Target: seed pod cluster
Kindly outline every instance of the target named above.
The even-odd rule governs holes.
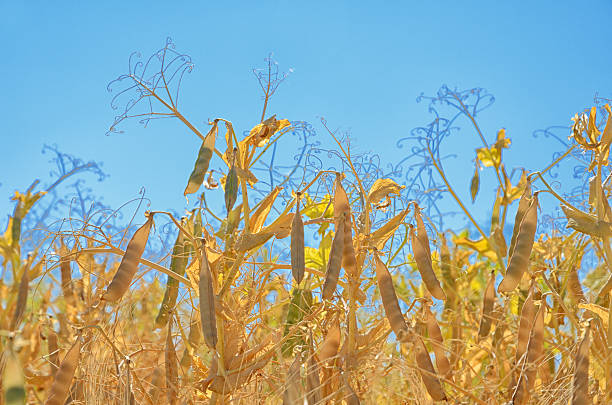
[[[151,213],[148,217],[147,221],[136,231],[127,246],[125,253],[119,266],[108,288],[103,297],[103,299],[109,302],[115,302],[122,298],[127,291],[137,270],[139,262],[144,252],[145,248],[153,222],[154,215]]]

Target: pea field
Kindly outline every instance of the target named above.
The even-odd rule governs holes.
[[[462,91],[446,88],[420,101],[453,111],[448,117],[439,116],[401,141],[416,163],[387,171],[372,155],[353,152],[360,140],[347,138],[321,121],[318,136],[333,145],[325,150],[310,138],[311,124],[274,115],[272,97],[286,77],[271,63],[254,73],[262,90],[261,120],[244,124],[218,117],[198,126],[183,115],[178,103],[179,86],[190,86],[184,75],[192,70],[191,60],[168,43],[109,84],[116,110],[111,136],[129,121],[169,118],[197,138],[202,147],[181,158],[193,162],[193,170],[177,182],[184,186],[185,207],[175,212],[144,198],[111,208],[53,199],[54,186],[96,167],[57,151],[55,156],[63,169],[55,183],[43,187],[38,181],[14,193],[6,227],[0,235],[0,404],[149,404],[479,404],[612,404],[612,228],[610,148],[612,141],[612,102],[600,97],[568,120],[561,143],[549,139],[557,153],[538,171],[506,166],[506,157],[513,153],[511,136],[501,127],[492,135],[481,130],[478,119],[491,98],[481,88]],[[448,173],[444,146],[459,116],[475,153],[454,158],[473,167],[461,183]],[[550,175],[569,176],[568,161],[579,162],[576,187],[565,188]],[[287,166],[274,166],[282,145],[299,151]],[[456,214],[452,223],[440,201],[443,197]],[[485,205],[491,215],[485,222],[476,210]],[[62,214],[59,219],[46,220],[48,211]],[[485,177],[496,184],[493,188],[480,186]],[[252,128],[242,134],[233,127]]]

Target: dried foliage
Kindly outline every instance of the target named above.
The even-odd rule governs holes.
[[[376,155],[353,155],[349,140],[322,123],[335,147],[327,149],[313,139],[313,127],[268,115],[269,101],[286,76],[269,57],[266,68],[254,70],[264,95],[262,118],[240,137],[229,120],[216,117],[202,133],[179,111],[178,98],[183,74],[192,70],[192,61],[170,42],[142,64],[132,56],[128,73],[111,84],[120,87],[112,105],[122,111],[110,129],[135,116],[146,124],[156,118],[176,118],[202,140],[201,148],[185,158],[196,162],[191,173],[178,180],[193,204],[182,216],[146,207],[146,217],[141,216],[142,197],[128,226],[118,226],[123,217],[92,200],[91,193],[80,193],[79,208],[63,221],[53,223],[48,215],[62,200],[53,195],[56,186],[68,178],[89,171],[104,177],[96,163],[85,163],[52,149],[60,163],[56,182],[36,192],[37,181],[24,192],[14,193],[15,208],[0,239],[2,262],[0,297],[1,403],[95,404],[112,403],[243,404],[410,403],[505,404],[603,404],[612,402],[612,270],[609,148],[612,141],[612,112],[605,99],[575,118],[566,148],[542,171],[507,170],[503,158],[512,144],[503,128],[489,141],[478,125],[477,115],[494,101],[482,88],[461,92],[442,87],[435,97],[419,97],[428,101],[436,119],[398,142],[411,148],[405,159],[384,172]],[[456,189],[444,169],[443,141],[456,131],[458,120],[466,118],[476,133],[475,173]],[[577,152],[591,181],[570,199],[549,185],[551,173]],[[487,198],[479,183],[486,175],[497,180],[488,232],[463,201]],[[436,203],[449,196],[470,223],[469,229],[444,229],[446,215]],[[285,138],[300,148],[293,162],[281,162],[277,149]],[[539,205],[545,199],[560,207],[556,219]],[[47,198],[46,215],[39,209]],[[217,184],[212,173],[222,173]]]

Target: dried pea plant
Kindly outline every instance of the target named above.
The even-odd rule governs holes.
[[[269,57],[266,68],[254,71],[264,93],[261,120],[242,136],[237,135],[232,122],[224,118],[211,119],[206,130],[197,129],[178,109],[179,88],[184,74],[192,69],[191,59],[168,43],[144,63],[130,57],[130,71],[111,84],[122,87],[112,101],[115,108],[126,98],[110,132],[129,117],[147,123],[156,118],[177,118],[202,141],[190,175],[180,179],[191,205],[182,217],[148,208],[133,233],[108,225],[116,213],[90,213],[62,228],[47,227],[44,242],[28,256],[21,253],[20,223],[43,194],[32,189],[16,196],[16,208],[0,241],[3,263],[0,291],[2,403],[240,404],[413,403],[518,404],[609,403],[612,399],[611,223],[608,158],[612,134],[611,107],[598,106],[575,118],[569,148],[541,172],[509,171],[501,159],[512,144],[502,128],[491,141],[482,132],[475,117],[494,100],[482,89],[461,92],[442,87],[435,97],[427,98],[436,117],[430,125],[417,129],[399,145],[410,142],[410,154],[385,174],[375,155],[353,155],[349,141],[321,122],[336,147],[325,151],[312,140],[312,127],[268,114],[271,97],[285,77]],[[475,172],[464,193],[457,192],[444,169],[444,140],[453,133],[464,118],[476,132]],[[551,187],[545,175],[579,148],[590,161],[584,169],[592,175],[584,202],[570,201]],[[463,195],[478,199],[481,174],[498,180],[489,227],[482,225],[472,213]],[[539,207],[544,197],[560,203],[570,231],[538,232]],[[444,230],[444,213],[435,202],[449,194],[475,231]],[[279,161],[282,140],[299,140],[300,150],[292,167]],[[156,253],[154,240],[169,226],[172,246]],[[451,110],[450,118],[444,118],[441,108]]]

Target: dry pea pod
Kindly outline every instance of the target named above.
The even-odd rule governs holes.
[[[166,337],[165,360],[166,382],[168,404],[175,405],[178,400],[178,370],[175,347],[172,338],[172,322],[169,322]]]
[[[526,352],[532,327],[536,314],[536,308],[534,300],[534,282],[533,280],[527,297],[522,305],[518,330],[517,335],[517,346],[515,359],[518,364],[521,358]]]
[[[245,252],[259,247],[265,243],[274,236],[274,232],[266,232],[262,231],[257,233],[243,233],[237,242],[235,249],[240,252]]]
[[[572,405],[584,405],[591,404],[588,389],[589,365],[590,332],[590,321],[583,333],[574,361],[574,372],[572,386]]]
[[[435,356],[437,370],[440,375],[445,376],[449,374],[451,370],[450,364],[445,352],[444,342],[442,334],[434,313],[433,313],[427,304],[424,308],[426,317],[425,318],[428,333]]]
[[[164,295],[155,323],[156,328],[160,328],[166,325],[170,312],[175,306],[179,291],[178,280],[167,275],[166,289]],[[189,253],[189,248],[186,249],[186,245],[183,234],[180,230],[179,232],[173,248],[170,266],[170,270],[177,274],[182,276],[185,272],[187,261],[187,257]]]
[[[192,172],[189,178],[188,183],[184,191],[184,195],[185,195],[197,192],[201,185],[203,184],[205,175],[208,170],[209,165],[215,146],[218,121],[216,120],[212,123],[212,127],[206,136],[199,150],[197,158]]]
[[[579,266],[575,267],[571,266],[568,271],[567,280],[568,290],[572,298],[577,302],[587,302],[586,298],[584,295],[579,279],[577,270]]]
[[[505,293],[514,290],[519,283],[528,266],[530,256],[535,238],[535,234],[537,229],[537,218],[538,198],[536,192],[531,201],[529,207],[524,217],[521,222],[516,240],[516,245],[512,253],[505,276],[498,287],[498,292]]]
[[[135,232],[132,238],[127,245],[125,253],[119,266],[108,288],[103,297],[103,299],[109,302],[115,302],[122,298],[129,288],[131,282],[137,270],[139,262],[141,258],[145,248],[153,222],[154,213],[149,213],[147,221]]]
[[[331,245],[327,266],[325,279],[322,290],[322,299],[331,299],[336,289],[342,262],[344,238],[345,238],[344,233],[345,223],[344,219],[337,222],[336,232]]]
[[[306,365],[306,389],[307,387],[306,396],[308,404],[317,404],[321,402],[323,396],[321,390],[321,384],[319,376],[319,367],[315,359],[314,353],[313,353],[311,348],[309,352],[309,356]]]
[[[71,271],[70,261],[66,257],[68,253],[67,249],[64,244],[60,238],[60,266],[61,286],[63,295],[65,300],[68,305],[74,305],[75,298],[74,293],[72,288]]]
[[[495,299],[495,273],[496,272],[492,271],[488,282],[483,295],[483,300],[480,323],[479,328],[478,334],[479,338],[484,338],[489,334],[492,322],[493,317],[492,313]]]
[[[334,207],[334,215],[335,225],[337,228],[340,221],[344,221],[344,237],[342,259],[342,265],[349,276],[357,277],[357,265],[353,243],[351,221],[350,205],[347,194],[341,182],[342,176],[338,173],[335,180]]]
[[[58,340],[57,336],[54,332],[50,332],[47,337],[47,342],[49,361],[51,365],[52,375],[56,375],[55,374],[59,367],[59,353]]]
[[[19,286],[15,309],[10,323],[9,330],[13,331],[18,327],[22,320],[26,308],[28,295],[29,285],[29,272],[33,256],[31,254],[27,260],[25,265],[23,267],[23,271]]]
[[[387,268],[378,255],[378,254],[375,250],[374,256],[376,276],[386,316],[398,340],[402,340],[407,332],[408,328],[400,308],[391,276]]]
[[[238,178],[236,168],[236,158],[237,150],[238,149],[234,148],[232,162],[226,179],[225,186],[225,199],[226,209],[228,214],[230,213],[235,203],[237,198],[238,186]]]
[[[514,404],[521,405],[526,404],[530,396],[535,383],[537,368],[539,362],[542,356],[544,335],[544,318],[546,305],[542,303],[539,308],[534,320],[529,339],[526,355],[521,367],[522,371],[519,378],[518,384],[514,391],[512,399]]]
[[[439,379],[436,375],[430,356],[422,339],[418,335],[413,335],[413,347],[416,360],[422,380],[429,394],[434,401],[446,400],[446,396]]]
[[[429,240],[424,222],[421,214],[420,209],[417,205],[415,208],[415,213],[414,217],[417,225],[416,230],[416,235],[418,239],[426,250],[428,255],[431,257],[431,252]]]
[[[77,337],[76,341],[64,357],[54,377],[45,405],[63,405],[68,397],[69,392],[74,375],[79,361],[81,345],[80,337]]]
[[[297,354],[294,360],[290,366],[287,373],[286,379],[285,390],[283,396],[283,405],[296,405],[303,402],[303,400],[300,371],[301,365],[301,355]]]
[[[520,226],[522,220],[529,207],[531,200],[531,185],[528,181],[519,202],[519,204],[515,218],[513,229],[510,246],[508,252],[508,256],[511,257],[513,253],[515,247]]]
[[[347,404],[348,405],[360,405],[360,400],[353,388],[351,386],[346,376],[347,375],[343,373],[342,375],[346,392],[344,399]]]
[[[305,268],[305,258],[304,235],[304,225],[301,217],[299,203],[300,196],[298,192],[296,207],[296,212],[293,218],[291,232],[291,267],[293,278],[299,286],[304,276]]]
[[[319,354],[318,356],[321,363],[330,362],[338,355],[338,351],[340,346],[341,332],[339,320],[337,317],[332,322],[320,347]]]
[[[410,228],[410,236],[412,248],[417,267],[423,281],[430,294],[434,297],[440,300],[445,300],[446,296],[433,270],[430,253],[429,255],[429,245],[425,246],[423,245],[421,237],[417,237],[415,234],[413,225]]]
[[[216,298],[214,293],[212,276],[206,252],[205,244],[202,244],[201,249],[201,261],[199,287],[199,300],[201,323],[204,339],[209,348],[213,350],[216,348],[217,342],[216,314],[215,309],[215,302]]]

